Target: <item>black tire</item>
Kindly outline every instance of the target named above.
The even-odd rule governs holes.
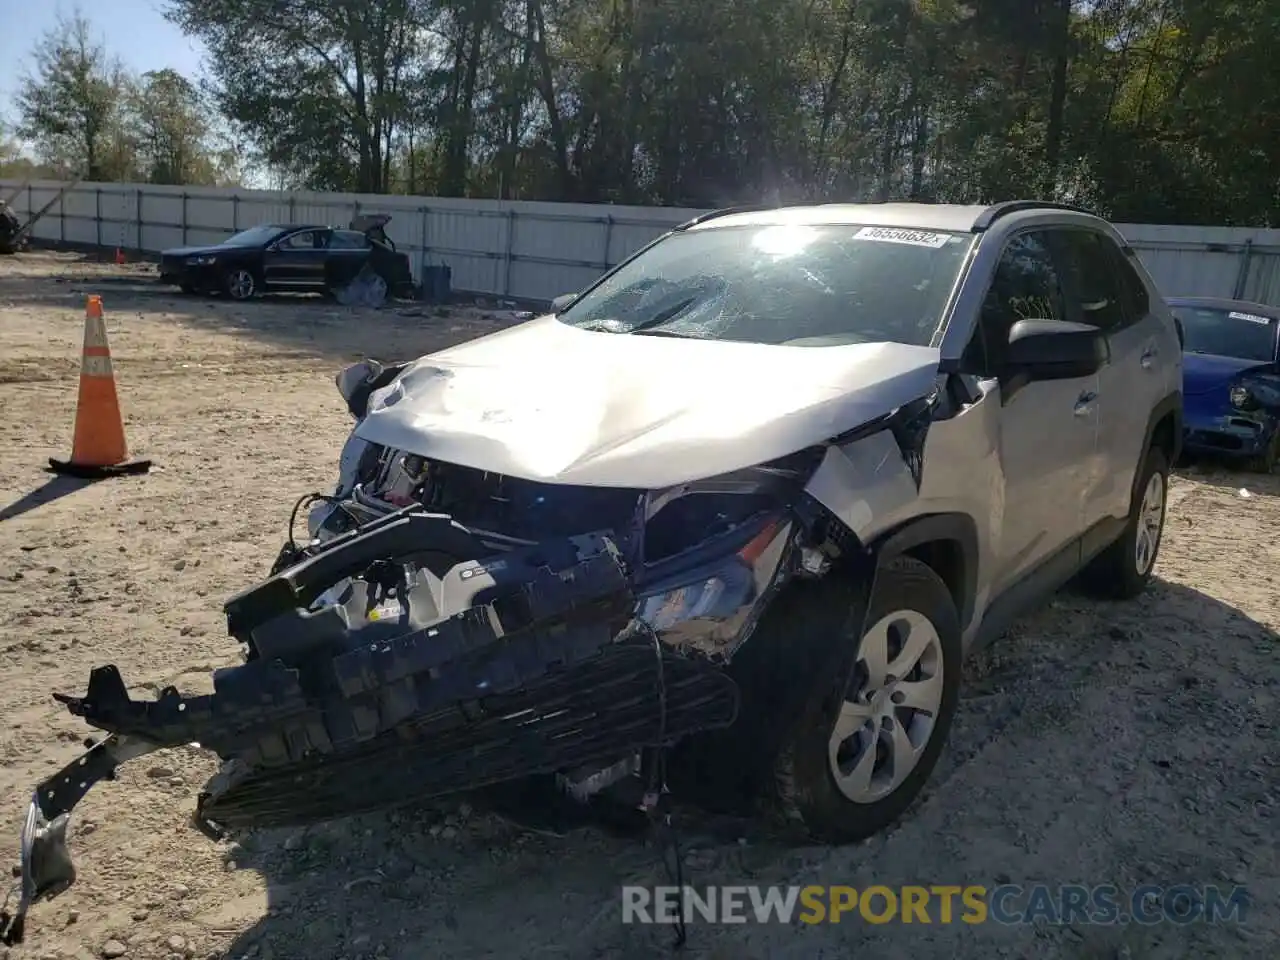
[[[1273,432],[1263,453],[1252,459],[1249,465],[1250,469],[1256,472],[1268,475],[1274,473],[1280,460],[1280,427],[1277,427]]]
[[[910,610],[924,616],[938,633],[943,676],[942,693],[933,728],[916,765],[892,793],[872,802],[856,802],[845,796],[835,780],[828,757],[828,746],[838,714],[842,708],[861,637],[862,609],[848,611],[843,634],[824,670],[817,671],[807,705],[779,752],[773,771],[780,813],[789,821],[802,823],[812,839],[837,844],[854,842],[878,833],[899,818],[917,798],[932,772],[946,742],[957,704],[962,660],[961,629],[955,604],[945,583],[929,566],[913,558],[901,557],[890,561],[879,573],[864,622],[869,626],[895,611]],[[828,595],[837,599],[840,590]]]
[[[1154,447],[1148,450],[1132,492],[1130,515],[1121,536],[1089,563],[1082,573],[1080,580],[1089,593],[1101,598],[1119,600],[1131,599],[1142,593],[1151,578],[1157,559],[1167,515],[1169,468],[1167,457],[1161,449]],[[1139,531],[1143,513],[1144,497],[1153,477],[1158,475],[1161,479],[1161,504],[1159,516],[1159,525],[1145,570],[1139,569],[1137,550]]]
[[[247,268],[229,268],[223,276],[223,289],[231,299],[239,301],[246,301],[251,299],[260,292],[261,283],[253,271]]]

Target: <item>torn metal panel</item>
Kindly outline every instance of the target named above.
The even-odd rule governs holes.
[[[845,444],[828,447],[823,460],[805,490],[838,518],[862,541],[868,541],[918,498],[916,481],[896,439],[888,428]]]

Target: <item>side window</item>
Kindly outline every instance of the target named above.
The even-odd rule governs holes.
[[[280,249],[293,251],[314,249],[318,246],[317,242],[317,235],[315,231],[302,231],[285,238],[279,245]]]
[[[364,234],[354,231],[346,231],[341,230],[333,232],[329,245],[330,249],[361,250],[370,248],[370,242]]]
[[[1118,280],[1124,309],[1128,322],[1136,322],[1149,314],[1151,308],[1149,295],[1146,286],[1130,261],[1130,257],[1114,242],[1108,238],[1102,238],[1102,244],[1108,255]]]
[[[1103,330],[1111,330],[1124,325],[1127,320],[1122,291],[1114,267],[1114,261],[1109,255],[1105,245],[1108,241],[1097,233],[1086,230],[1064,230],[1055,231],[1055,239],[1059,245],[1064,274],[1073,298],[1079,303],[1079,320]]]
[[[1067,320],[1065,299],[1059,273],[1050,248],[1048,235],[1041,230],[1013,236],[1006,245],[997,266],[981,310],[978,327],[966,350],[962,363],[964,370],[982,375],[996,375],[1002,367],[1011,329],[1019,321],[1025,319]]]

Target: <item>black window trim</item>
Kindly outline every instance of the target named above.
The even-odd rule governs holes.
[[[1013,229],[1003,238],[999,252],[990,271],[983,284],[981,297],[977,300],[977,314],[969,340],[961,352],[961,363],[968,354],[974,339],[983,336],[983,308],[994,284],[996,274],[1011,243],[1021,237],[1031,234],[1051,234],[1053,230],[1063,229],[1062,225],[1038,223]],[[1072,295],[1068,280],[1063,274],[1058,251],[1051,241],[1045,245],[1061,289],[1068,321],[1079,322],[1077,303]],[[979,372],[963,370],[982,379],[992,379],[999,375],[988,371]],[[990,357],[984,338],[982,349],[984,361],[989,362]]]

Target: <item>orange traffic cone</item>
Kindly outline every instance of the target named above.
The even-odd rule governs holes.
[[[151,467],[150,460],[129,461],[123,423],[116,388],[101,299],[97,294],[87,297],[82,362],[72,452],[69,462],[49,459],[53,472],[88,479],[98,479],[117,475],[146,473]]]
[[[127,261],[125,255],[120,247],[115,248],[115,265],[125,265]]]

